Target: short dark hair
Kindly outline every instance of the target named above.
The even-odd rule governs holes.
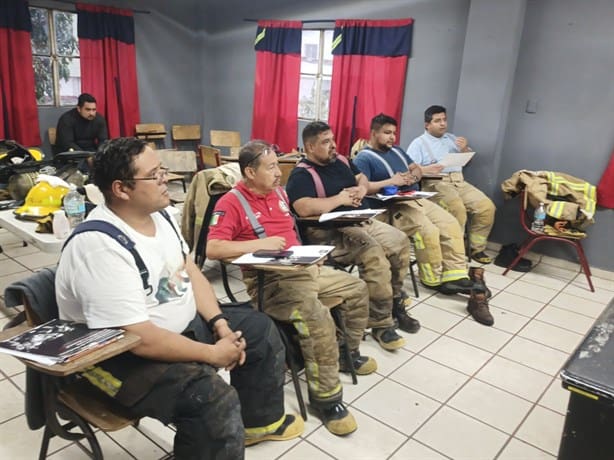
[[[383,113],[379,113],[379,114],[372,118],[371,122],[370,129],[377,131],[386,124],[390,124],[394,126],[398,126],[396,119],[390,116]]]
[[[78,98],[78,106],[82,108],[85,103],[96,103],[96,100],[91,94],[87,93],[82,93]]]
[[[425,110],[424,115],[424,119],[425,123],[429,123],[433,120],[432,119],[435,114],[444,113],[445,115],[446,111],[446,108],[442,106],[438,105],[432,105]]]
[[[258,140],[251,140],[242,146],[239,152],[239,163],[241,174],[245,177],[245,169],[250,166],[254,168],[259,167],[261,154],[268,149],[272,149],[272,145],[263,140]]]
[[[327,123],[320,121],[314,121],[307,124],[304,128],[302,132],[302,138],[304,147],[307,142],[318,136],[320,133],[325,132],[331,130],[331,127]]]
[[[129,186],[134,186],[134,181],[131,181],[136,172],[134,164],[134,157],[143,152],[147,144],[145,140],[137,139],[133,137],[123,137],[105,141],[98,149],[95,156],[93,170],[93,178],[94,182],[105,196],[106,199],[109,196],[112,183],[117,180],[125,181]]]

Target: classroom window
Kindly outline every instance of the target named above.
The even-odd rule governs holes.
[[[333,62],[332,45],[333,29],[324,30],[302,30],[301,70],[298,112],[299,119],[312,121],[317,120],[327,121],[328,117]]]
[[[81,92],[81,80],[80,63],[77,30],[77,13],[36,7],[29,7],[32,23],[32,31],[31,40],[37,104],[41,106],[65,106],[76,105],[78,96]]]

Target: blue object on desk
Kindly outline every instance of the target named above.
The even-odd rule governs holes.
[[[382,188],[381,191],[382,194],[388,196],[395,195],[398,191],[399,190],[397,186],[393,185],[389,185]]]

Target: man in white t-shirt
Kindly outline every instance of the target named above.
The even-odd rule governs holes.
[[[144,263],[149,278],[144,280],[130,251],[102,231],[91,231],[78,234],[65,246],[56,274],[56,295],[61,318],[83,322],[91,328],[120,327],[139,336],[142,342],[129,352],[102,363],[84,374],[89,381],[127,407],[137,416],[150,416],[177,427],[173,453],[178,458],[202,459],[217,458],[239,459],[244,457],[244,446],[267,440],[286,440],[302,434],[304,424],[299,415],[285,415],[283,391],[284,351],[279,335],[271,320],[248,305],[218,306],[213,289],[194,263],[174,221],[159,212],[169,205],[166,173],[157,154],[142,141],[132,138],[119,138],[107,142],[98,151],[94,164],[94,181],[104,195],[106,203],[94,209],[86,221],[101,220],[111,223],[135,243],[134,247]],[[230,369],[232,386],[228,386],[216,372],[218,368]]]

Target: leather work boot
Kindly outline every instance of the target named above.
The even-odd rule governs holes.
[[[475,291],[472,292],[468,301],[467,308],[468,311],[475,320],[480,323],[491,327],[494,323],[494,319],[492,315],[489,310],[488,301],[484,292],[479,292]]]
[[[411,301],[404,293],[400,297],[393,298],[393,305],[392,314],[393,318],[398,325],[398,328],[409,333],[416,333],[420,329],[420,325],[419,321],[413,318],[407,313],[406,308],[410,305]]]
[[[394,327],[385,327],[383,328],[372,328],[372,336],[380,345],[383,349],[390,351],[398,349],[404,346],[406,342],[404,338],[399,335],[396,331]]]
[[[377,371],[377,362],[373,358],[366,356],[362,356],[358,350],[355,350],[350,352],[352,363],[347,363],[345,357],[345,353],[340,349],[339,360],[339,372],[346,373],[351,373],[349,365],[353,365],[356,375],[367,375]]]
[[[320,417],[328,431],[338,436],[345,436],[357,430],[357,424],[355,419],[342,402],[341,401],[325,404],[323,403],[311,404],[319,413]]]
[[[485,270],[480,267],[469,267],[468,275],[471,280],[476,284],[481,283],[484,287],[486,298],[489,299],[492,297],[492,293],[486,285],[485,276],[484,278]]]

